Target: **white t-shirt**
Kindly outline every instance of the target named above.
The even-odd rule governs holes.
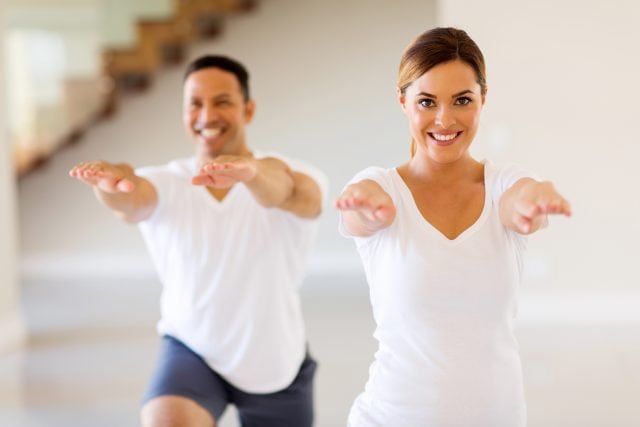
[[[379,344],[364,392],[358,396],[351,409],[348,423],[352,427],[396,426],[411,427],[520,427],[526,425],[526,412],[518,347],[513,332],[517,288],[520,278],[525,238],[505,228],[499,219],[498,202],[503,192],[519,179],[530,175],[514,166],[499,169],[490,163],[485,163],[485,198],[483,210],[477,221],[454,240],[450,240],[424,219],[417,207],[409,189],[395,169],[369,168],[358,174],[351,182],[369,179],[376,181],[391,197],[397,210],[394,222],[387,228],[365,238],[355,238],[369,285],[373,314],[377,325],[374,335]],[[341,221],[341,234],[348,235]]]
[[[251,393],[270,393],[286,388],[294,379],[304,358],[306,341],[298,291],[306,261],[317,232],[318,220],[301,218],[277,208],[265,208],[258,203],[244,184],[236,184],[221,202],[212,197],[205,187],[192,185],[190,179],[198,173],[196,158],[174,160],[165,166],[138,168],[135,173],[153,183],[158,195],[158,205],[151,217],[138,225],[163,285],[161,300],[161,319],[158,325],[159,333],[174,336],[202,357],[210,367],[236,387]],[[269,153],[284,160],[292,169],[312,177],[321,188],[324,200],[327,188],[326,176],[313,167]]]

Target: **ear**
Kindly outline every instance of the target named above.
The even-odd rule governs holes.
[[[246,123],[250,123],[252,120],[255,113],[256,106],[255,102],[251,99],[245,103],[245,110],[244,114],[245,120]]]
[[[397,99],[403,110],[404,112],[406,109],[406,104],[405,106],[406,98],[406,97],[402,92],[399,87],[396,87],[396,95]]]
[[[486,98],[488,90],[488,86],[485,86],[485,89],[483,94],[482,92],[481,99],[482,105],[483,107],[486,101]]]

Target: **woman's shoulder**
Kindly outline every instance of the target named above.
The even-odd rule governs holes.
[[[483,162],[485,166],[485,182],[487,187],[491,192],[495,200],[498,200],[504,192],[519,180],[523,178],[529,178],[538,179],[537,175],[531,172],[517,163],[513,162],[495,163],[485,159]]]

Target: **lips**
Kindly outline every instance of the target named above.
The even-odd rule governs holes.
[[[200,135],[204,137],[206,139],[212,139],[216,137],[221,133],[221,129],[212,129],[206,128],[199,131]]]
[[[202,128],[196,127],[194,129],[195,133],[199,136],[202,141],[208,144],[216,143],[219,139],[222,134],[226,131],[226,128],[219,126],[221,127],[206,127]]]
[[[459,138],[462,133],[462,131],[458,132],[450,133],[435,133],[429,132],[428,134],[430,138],[434,141],[436,145],[441,146],[448,146],[454,144]]]

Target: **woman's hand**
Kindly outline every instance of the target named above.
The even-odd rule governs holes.
[[[341,212],[346,230],[352,235],[362,237],[369,236],[380,230],[389,226],[395,218],[396,210],[391,198],[382,188],[379,184],[371,180],[364,180],[348,186],[336,201],[334,206]]]
[[[548,215],[552,214],[557,215],[571,216],[571,208],[569,202],[557,191],[550,181],[539,182],[529,178],[523,178],[517,182],[505,192],[500,202],[500,216],[504,226],[524,235],[532,234],[546,224]]]

